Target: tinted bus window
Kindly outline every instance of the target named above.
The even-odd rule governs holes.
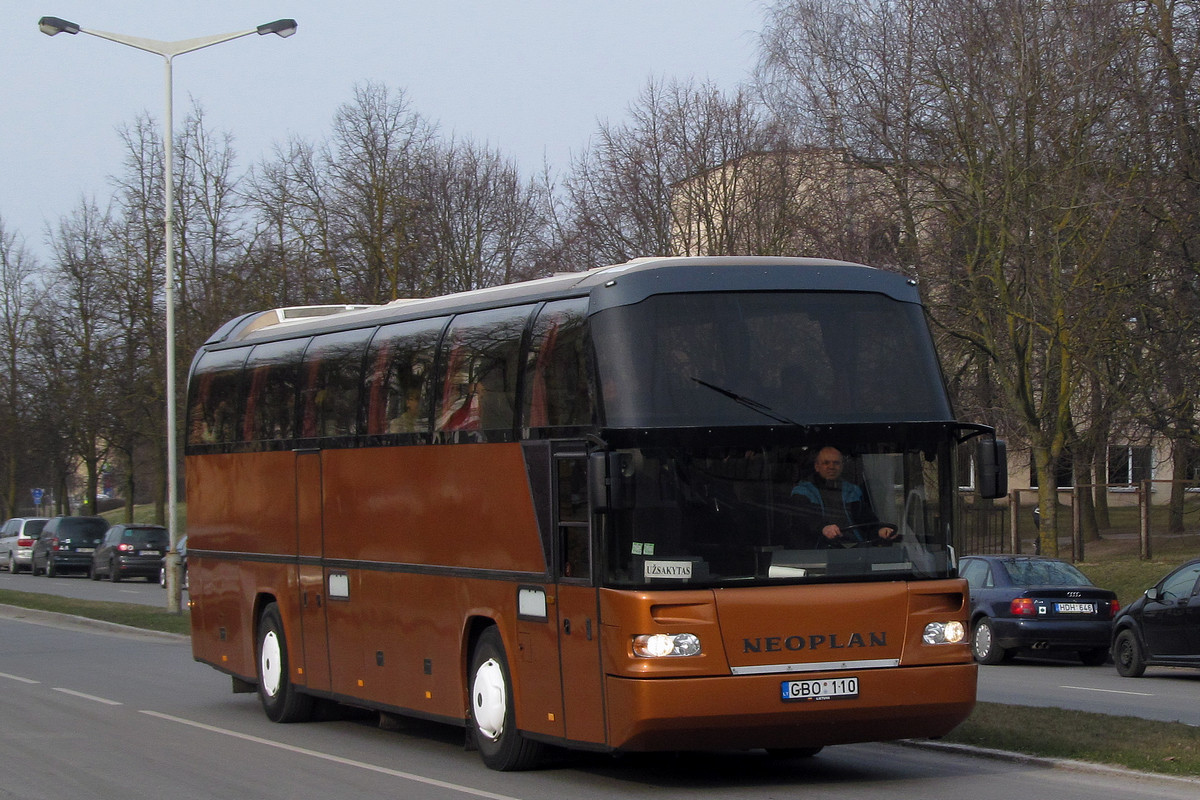
[[[347,436],[358,434],[359,391],[362,373],[363,357],[368,338],[374,329],[359,329],[314,337],[305,352],[301,372],[301,437]]]
[[[438,431],[505,431],[513,428],[520,345],[531,307],[524,306],[457,315],[452,322],[442,347],[442,376],[437,408]]]
[[[747,293],[658,295],[637,304],[602,311],[590,319],[608,426],[760,425],[769,420],[784,423],[931,421],[952,419],[921,307],[873,293]]]
[[[433,370],[437,344],[446,323],[445,317],[388,325],[379,329],[369,346],[364,379],[367,410],[367,433],[372,435],[422,433],[430,431],[429,418],[432,396]]]
[[[187,442],[189,446],[232,442],[240,439],[238,422],[238,405],[243,364],[248,350],[242,349],[206,352],[198,361],[191,380],[187,431]]]
[[[533,428],[552,427],[574,427],[592,425],[596,420],[590,344],[586,324],[587,298],[548,303],[540,312],[534,324],[527,360],[523,412],[524,425]]]
[[[295,413],[300,357],[308,340],[298,339],[261,344],[254,347],[247,360],[246,379],[242,386],[245,398],[242,426],[243,441],[267,441],[292,439],[295,434]]]

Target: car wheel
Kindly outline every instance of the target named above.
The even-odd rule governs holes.
[[[51,578],[57,577],[57,570],[55,564],[52,559],[48,559],[45,567],[44,574],[46,577]]]
[[[299,691],[291,681],[286,641],[280,613],[277,604],[269,603],[260,617],[258,636],[258,691],[265,713],[270,720],[280,723],[301,722],[311,719],[316,699]]]
[[[1107,648],[1096,648],[1088,650],[1081,650],[1078,654],[1082,663],[1087,666],[1102,666],[1108,661],[1109,653]]]
[[[998,646],[995,640],[994,630],[990,619],[983,617],[974,625],[972,640],[972,652],[975,659],[978,663],[989,665],[998,664],[1005,660],[1008,654],[1004,648]]]
[[[480,636],[472,659],[470,703],[470,718],[477,746],[486,766],[499,771],[522,770],[535,766],[542,754],[542,744],[526,738],[516,729],[510,677],[501,636],[495,627],[490,627]]]
[[[99,573],[94,562],[88,566],[88,576],[91,580],[95,581],[99,581],[100,577]]]
[[[109,565],[109,578],[112,583],[117,583],[121,581],[121,577],[119,573],[118,568],[115,562],[110,560]]]
[[[8,561],[8,567],[10,574],[17,574],[19,570],[14,553],[10,553]]]
[[[1127,628],[1118,634],[1113,646],[1113,657],[1117,671],[1121,676],[1134,678],[1142,676],[1146,666],[1144,654],[1134,631]]]

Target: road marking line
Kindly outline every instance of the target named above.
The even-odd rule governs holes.
[[[80,698],[108,705],[116,706],[123,705],[123,703],[116,701],[88,694],[65,688],[58,688],[56,687],[52,690]]]
[[[141,710],[139,713],[203,730],[335,763],[441,788],[491,800],[519,800],[512,797],[426,777],[412,773],[396,770],[313,750],[209,725],[178,717],[150,710]]]
[[[1152,697],[1154,693],[1148,693],[1128,691],[1101,689],[1089,687],[1072,686],[1066,685],[1062,685],[1058,688],[1107,693],[1146,697]]]
[[[40,684],[40,681],[9,674],[5,673],[0,673],[0,678],[4,678],[28,684]]]

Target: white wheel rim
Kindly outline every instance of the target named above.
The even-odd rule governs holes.
[[[279,638],[276,632],[271,630],[264,635],[261,647],[260,664],[263,688],[268,696],[274,697],[277,693],[281,684],[282,672],[282,657]]]
[[[489,659],[478,667],[473,686],[473,716],[480,732],[493,741],[497,740],[503,732],[506,709],[506,698],[504,674],[500,664],[494,659]]]
[[[976,645],[975,651],[981,658],[990,651],[991,645],[991,629],[986,625],[980,625],[976,630],[975,646]]]

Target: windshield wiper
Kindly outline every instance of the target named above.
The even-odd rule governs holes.
[[[748,397],[744,396],[725,388],[712,384],[694,376],[690,378],[698,384],[720,394],[749,409],[780,423],[795,426],[800,424],[784,416],[777,414],[767,405]]]

